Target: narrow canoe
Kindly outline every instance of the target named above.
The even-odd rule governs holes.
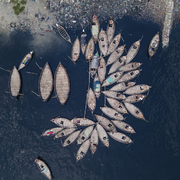
[[[71,54],[71,58],[74,63],[76,63],[79,58],[80,54],[80,42],[78,37],[77,37],[73,45]]]
[[[129,63],[123,66],[118,69],[120,71],[126,72],[130,71],[135,70],[141,66],[143,64],[138,62],[132,62],[134,63]]]
[[[157,33],[152,39],[150,43],[148,49],[148,53],[150,59],[156,52],[158,48],[160,39],[159,34],[159,32],[157,32]]]
[[[98,44],[99,42],[99,47],[100,51],[103,56],[107,56],[106,55],[108,48],[108,41],[106,32],[102,29],[101,30],[99,34],[99,39]]]
[[[29,63],[32,59],[33,51],[30,52],[24,56],[24,57],[19,66],[18,71],[20,70],[29,64]]]
[[[51,136],[56,134],[62,130],[63,130],[63,127],[54,127],[56,128],[52,128],[44,131],[41,136]]]
[[[56,70],[55,75],[54,86],[56,95],[61,104],[64,105],[68,99],[69,98],[70,90],[70,82],[69,77],[66,70],[62,64],[60,63],[62,62],[60,62]]]
[[[127,98],[123,101],[125,102],[134,103],[144,100],[147,96],[142,94],[138,94],[137,96],[137,94],[133,94],[133,95],[126,97]]]
[[[66,128],[68,129],[64,129],[56,134],[54,138],[54,139],[64,137],[69,135],[75,131],[77,129],[75,128]]]
[[[97,73],[94,78],[94,93],[97,99],[98,97],[99,99],[101,92],[101,86]]]
[[[91,135],[90,142],[90,149],[92,154],[94,154],[96,152],[98,144],[98,133],[96,128],[95,128],[92,133]]]
[[[103,57],[101,55],[98,69],[98,75],[100,83],[102,84],[103,80],[104,81],[106,73],[106,63]]]
[[[100,25],[99,27],[99,21],[96,15],[93,15],[91,26],[91,33],[95,43],[98,41],[99,29]]]
[[[99,64],[100,60],[99,55],[97,51],[96,53],[93,57],[89,64],[89,71],[92,78],[93,78],[96,73],[99,66]]]
[[[81,34],[81,40],[80,38],[81,48],[82,54],[84,54],[87,46],[87,33],[86,35],[84,28]]]
[[[20,90],[21,86],[21,78],[19,73],[16,67],[14,66],[12,71],[11,71],[9,83],[11,97],[17,99],[17,98],[19,95]]]
[[[110,91],[123,91],[135,85],[137,83],[135,82],[122,82],[118,84],[117,84],[110,89]]]
[[[72,120],[75,125],[80,126],[88,126],[96,124],[95,123],[95,122],[89,119],[85,118],[73,118]]]
[[[43,68],[40,75],[39,82],[38,84],[39,94],[43,102],[47,102],[51,95],[53,90],[53,76],[52,71],[48,63],[48,61]]]
[[[108,43],[109,44],[110,44],[113,38],[115,30],[115,22],[111,19],[108,23],[106,33],[107,31]]]
[[[94,93],[91,88],[88,90],[87,97],[87,101],[88,107],[91,112],[92,113],[93,113],[96,107],[96,99]]]
[[[61,127],[66,128],[73,128],[77,126],[73,123],[73,122],[66,118],[57,117],[53,119],[50,121]]]
[[[47,179],[51,180],[52,178],[51,172],[50,171],[48,167],[45,163],[45,162],[39,159],[35,159],[35,161],[38,167],[41,172]]]
[[[94,49],[95,47],[93,38],[91,38],[88,43],[85,54],[86,61],[89,62],[91,59],[94,53]]]
[[[102,93],[106,96],[116,99],[121,100],[125,99],[127,97],[123,94],[118,92],[112,91],[102,91]]]

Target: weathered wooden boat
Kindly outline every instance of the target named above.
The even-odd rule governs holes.
[[[150,43],[148,49],[148,53],[150,59],[156,52],[158,48],[160,39],[159,34],[159,32],[157,32],[157,33],[152,39]]]
[[[117,83],[126,82],[133,79],[138,75],[139,75],[139,74],[141,70],[133,70],[135,71],[131,71],[124,74],[117,82]]]
[[[99,138],[102,143],[107,147],[109,147],[109,139],[107,134],[103,127],[98,123],[97,122],[96,130],[97,128],[98,136]]]
[[[121,100],[125,99],[127,97],[123,94],[118,92],[112,91],[108,90],[110,91],[102,91],[102,92],[104,95],[109,97],[112,98],[116,99]]]
[[[56,70],[55,74],[54,83],[55,93],[58,99],[62,105],[64,105],[69,97],[70,91],[70,82],[69,77],[66,70],[62,64],[60,63],[62,62],[60,62]]]
[[[35,162],[37,165],[42,174],[48,179],[51,180],[52,178],[52,176],[49,168],[45,163],[45,162],[39,159],[35,159]]]
[[[38,86],[39,94],[43,102],[47,102],[51,95],[53,90],[53,76],[52,71],[48,63],[48,61],[43,68],[40,75]]]
[[[12,71],[11,71],[9,83],[10,91],[11,98],[15,98],[16,99],[18,98],[21,86],[21,78],[19,73],[16,67],[14,66]]]
[[[122,77],[123,73],[124,72],[118,72],[120,71],[116,72],[112,74],[103,82],[102,87],[104,86],[108,86],[114,83],[120,79]]]
[[[95,43],[98,41],[99,29],[100,28],[99,21],[96,15],[93,15],[91,26],[91,33]]]
[[[123,66],[118,69],[120,71],[126,72],[130,71],[135,70],[141,66],[143,64],[138,62],[132,62],[134,63],[129,63]]]
[[[81,44],[81,48],[82,54],[84,54],[87,46],[87,33],[86,35],[84,28],[81,34],[81,40],[80,38]]]
[[[77,127],[73,122],[66,118],[57,117],[53,119],[50,121],[61,127],[66,128],[70,128]]]
[[[108,41],[106,32],[102,29],[101,30],[99,34],[99,39],[98,44],[99,42],[99,47],[100,51],[103,56],[107,56],[106,55],[108,48]]]
[[[137,83],[135,82],[122,82],[118,84],[117,84],[110,89],[110,91],[123,91],[135,85]]]
[[[76,131],[71,134],[67,137],[62,145],[64,147],[65,147],[71,144],[76,140],[79,135],[81,131],[82,130],[77,130],[79,131]]]
[[[131,60],[132,62],[132,60],[136,55],[139,50],[140,46],[140,43],[142,38],[132,44],[128,51],[127,55],[126,56],[126,62],[124,63],[128,64]]]
[[[123,53],[125,48],[125,45],[118,47],[109,57],[107,61],[106,67],[107,66],[117,61]]]
[[[113,132],[115,133],[111,132],[108,132],[109,135],[115,140],[122,143],[127,144],[133,143],[133,141],[126,135],[122,133],[118,132]]]
[[[109,44],[110,44],[113,38],[115,30],[115,22],[111,19],[108,23],[106,33],[107,31],[108,43]]]
[[[75,125],[80,126],[88,126],[96,124],[95,123],[95,122],[89,119],[85,118],[73,118],[72,120]]]
[[[118,112],[115,110],[111,108],[107,107],[100,107],[100,108],[104,114],[105,114],[111,118],[114,119],[120,120],[124,120],[124,119],[123,115]]]
[[[19,66],[18,71],[20,70],[29,64],[29,63],[32,59],[33,51],[30,51],[29,53],[25,55],[21,62]]]
[[[135,103],[143,100],[148,96],[141,94],[134,94],[125,98],[124,102],[133,103]]]
[[[96,74],[94,80],[94,93],[97,99],[98,97],[99,99],[101,92],[101,86],[97,73]]]
[[[85,53],[85,57],[87,62],[91,62],[90,61],[94,53],[94,49],[95,47],[93,38],[91,38],[88,43]]]
[[[83,143],[85,141],[90,137],[93,130],[94,125],[92,125],[88,127],[83,130],[80,134],[77,140],[77,143],[78,145]]]
[[[106,73],[106,63],[103,57],[101,55],[98,69],[98,75],[100,83],[102,84],[103,80],[104,81]]]
[[[89,139],[85,141],[80,147],[77,152],[76,159],[78,161],[82,159],[86,154],[90,146],[90,139]]]
[[[112,120],[113,124],[121,130],[128,133],[135,133],[134,129],[132,128],[133,127],[128,124],[122,121],[114,120]]]
[[[93,113],[96,107],[96,98],[94,94],[94,93],[91,88],[88,90],[87,97],[87,101],[88,107],[91,112],[92,113]]]
[[[115,99],[111,98],[107,98],[108,103],[110,104],[112,108],[113,108],[117,111],[121,113],[127,114],[128,113],[124,105],[120,102]]]
[[[121,56],[123,57],[118,58],[118,60],[113,63],[109,70],[108,74],[115,73],[113,72],[119,71],[119,68],[123,66],[126,60],[126,56]]]
[[[96,53],[93,57],[89,64],[89,72],[92,78],[93,78],[96,73],[99,66],[99,64],[100,60],[99,55],[97,51]]]
[[[111,131],[116,132],[116,129],[114,125],[111,121],[104,117],[100,115],[95,115],[96,118],[99,124],[104,127],[107,131]]]
[[[44,131],[41,136],[50,136],[54,135],[64,129],[62,128],[64,127],[54,127],[56,128],[52,128]]]
[[[62,38],[71,43],[71,40],[69,35],[65,29],[63,27],[56,23],[56,26],[58,31]]]
[[[96,152],[98,144],[98,133],[96,128],[95,128],[92,133],[91,135],[90,142],[90,149],[92,154],[94,154]]]
[[[75,128],[66,128],[68,129],[64,129],[55,135],[54,139],[64,137],[69,135],[75,131],[77,129]]]
[[[130,113],[135,117],[139,119],[141,119],[147,121],[144,117],[144,116],[140,109],[135,106],[134,105],[130,103],[124,102],[125,106]]]
[[[123,93],[126,94],[131,95],[134,94],[140,94],[145,92],[149,90],[152,86],[144,85],[146,84],[140,84],[142,85],[137,85],[129,88]]]
[[[114,50],[118,47],[121,37],[121,33],[119,33],[119,34],[115,36],[109,45],[109,47],[106,55],[108,55],[112,53],[114,51],[116,51]]]
[[[75,63],[76,63],[79,58],[80,54],[80,42],[78,36],[74,42],[72,49],[71,56],[72,61]]]

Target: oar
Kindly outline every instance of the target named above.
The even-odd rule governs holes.
[[[29,74],[40,75],[37,73],[31,72],[27,72],[27,71],[25,72]]]

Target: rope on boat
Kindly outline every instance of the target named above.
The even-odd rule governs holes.
[[[38,94],[33,91],[30,91],[33,93],[39,97],[40,97]]]
[[[37,64],[39,63],[35,62],[38,67],[38,68],[42,70],[42,68]]]
[[[7,70],[1,67],[0,68],[1,69],[5,71],[10,72],[12,71],[8,70]]]

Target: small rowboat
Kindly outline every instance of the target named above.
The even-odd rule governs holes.
[[[64,39],[67,41],[71,43],[71,40],[69,35],[63,27],[56,23],[56,26],[59,33],[63,38]]]
[[[106,33],[102,28],[99,34],[99,39],[98,43],[99,41],[99,46],[100,52],[101,52],[103,56],[107,56],[106,55],[108,49],[107,34]]]
[[[95,123],[95,122],[89,119],[85,118],[73,118],[72,121],[75,125],[80,126],[88,126],[96,124]]]
[[[101,85],[97,74],[96,73],[94,80],[94,93],[97,99],[98,97],[99,99],[101,92]]]
[[[56,134],[54,138],[54,139],[64,137],[69,135],[75,131],[77,129],[75,128],[66,128],[68,129],[64,129]]]
[[[47,62],[44,67],[41,73],[39,80],[39,94],[43,102],[49,101],[48,100],[52,92],[53,88],[53,77],[51,69],[48,63],[49,62]]]
[[[10,75],[10,79],[9,84],[11,97],[17,99],[17,98],[19,95],[20,90],[21,86],[21,80],[20,75],[16,67],[14,66],[12,71]]]
[[[93,113],[96,107],[96,98],[92,89],[90,88],[88,91],[87,96],[87,100],[88,108],[90,109],[91,113]]]
[[[137,83],[135,82],[124,82],[117,84],[110,89],[110,91],[123,91],[135,85]]]
[[[113,20],[111,19],[108,24],[107,27],[107,32],[106,30],[108,39],[108,44],[110,44],[114,35],[115,29],[115,24]]]
[[[66,70],[62,64],[60,63],[62,62],[60,62],[56,70],[55,75],[54,86],[56,95],[61,104],[64,105],[68,99],[69,98],[70,90],[70,82],[69,77]]]
[[[98,133],[96,128],[95,128],[92,133],[91,135],[90,142],[90,149],[92,154],[94,154],[96,152],[98,144]]]
[[[18,71],[20,70],[29,64],[29,63],[32,59],[32,57],[33,51],[30,52],[24,56],[24,57],[19,66]]]
[[[48,167],[45,163],[45,162],[39,159],[35,159],[35,161],[38,167],[41,172],[47,179],[51,180],[52,178],[51,172],[50,171]]]
[[[73,122],[66,118],[56,117],[56,118],[51,120],[51,122],[52,122],[61,127],[66,128],[72,128],[77,127]]]
[[[138,62],[132,62],[134,63],[129,63],[119,68],[118,70],[121,71],[125,72],[134,70],[138,68],[143,64]]]
[[[143,100],[148,96],[141,94],[136,95],[138,94],[133,94],[133,95],[126,97],[126,100],[125,98],[124,102],[133,103],[139,102]]]
[[[91,38],[88,43],[85,54],[86,61],[89,62],[91,59],[94,53],[94,47],[95,49],[94,44],[93,38]]]
[[[157,32],[157,33],[152,39],[150,43],[148,49],[148,53],[150,59],[156,52],[158,48],[160,39],[159,34],[159,32]]]
[[[98,41],[99,29],[99,21],[96,15],[93,15],[91,27],[91,33],[95,43]]]
[[[81,48],[82,54],[84,54],[86,49],[87,43],[87,33],[86,35],[84,28],[81,34],[81,39],[80,40],[81,44]]]
[[[89,64],[89,69],[91,77],[93,78],[96,73],[99,66],[99,64],[100,60],[99,55],[97,51],[96,53],[93,57]]]
[[[74,63],[76,63],[79,58],[80,54],[80,42],[78,37],[77,37],[73,45],[71,54],[71,58]]]
[[[103,57],[100,57],[100,60],[98,70],[98,75],[100,83],[102,84],[103,80],[104,81],[106,73],[106,63]]]
[[[64,129],[61,127],[54,127],[56,128],[52,128],[47,130],[43,132],[41,136],[51,136],[56,134],[62,130]]]
[[[123,94],[118,92],[110,91],[111,90],[107,91],[102,91],[102,93],[106,96],[116,99],[121,100],[125,99],[127,97]]]

